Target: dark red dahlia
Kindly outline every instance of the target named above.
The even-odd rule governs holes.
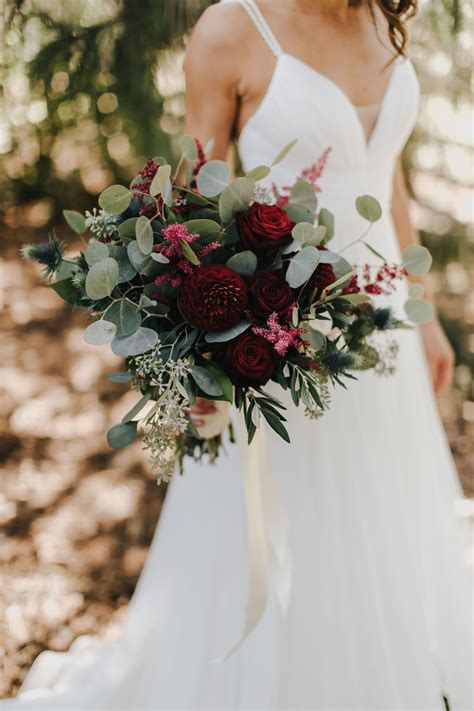
[[[212,264],[199,267],[195,272],[186,277],[181,288],[178,301],[182,313],[191,324],[209,332],[217,332],[226,330],[236,324],[242,317],[247,306],[248,300],[247,287],[242,277],[229,267],[219,264]]]
[[[252,313],[258,320],[266,323],[268,318],[272,313],[276,312],[282,321],[288,320],[291,307],[295,301],[294,293],[285,280],[280,276],[271,272],[261,271],[257,271],[250,282],[249,291],[249,306]]]

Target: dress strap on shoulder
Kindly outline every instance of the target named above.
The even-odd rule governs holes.
[[[221,0],[221,2],[227,3],[232,2],[236,2],[244,8],[261,36],[275,57],[278,57],[284,53],[278,41],[269,26],[255,0]]]

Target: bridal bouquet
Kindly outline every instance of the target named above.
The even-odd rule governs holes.
[[[263,387],[271,380],[290,393],[295,406],[303,405],[308,416],[317,419],[330,404],[330,385],[340,385],[363,369],[391,373],[397,347],[391,342],[382,347],[372,337],[375,332],[407,327],[389,308],[374,305],[372,295],[392,293],[396,281],[410,274],[422,275],[430,268],[431,258],[426,249],[414,244],[404,251],[402,264],[387,264],[379,253],[380,266],[354,265],[329,247],[334,231],[334,218],[326,208],[319,209],[314,175],[321,171],[326,155],[316,171],[305,171],[292,187],[267,189],[258,184],[286,155],[293,144],[284,148],[270,166],[259,166],[244,176],[231,181],[229,167],[220,160],[208,160],[199,142],[188,136],[183,139],[183,155],[174,173],[164,157],[149,159],[129,188],[116,184],[103,191],[93,212],[64,211],[66,221],[76,234],[90,233],[82,251],[75,258],[65,258],[65,247],[52,232],[46,244],[23,246],[23,256],[43,263],[46,276],[56,278],[50,285],[64,300],[89,312],[91,320],[83,335],[87,343],[100,346],[109,343],[114,353],[125,358],[125,370],[109,375],[111,381],[127,383],[141,395],[136,404],[108,433],[109,446],[121,449],[137,437],[138,424],[160,480],[169,480],[177,458],[181,464],[185,455],[216,457],[222,442],[220,434],[205,439],[192,425],[188,413],[197,396],[235,404],[243,413],[250,442],[263,418],[283,439],[290,441],[285,425],[285,406]],[[407,319],[420,322],[431,317],[429,305],[422,299],[422,287],[413,283],[406,305]],[[359,196],[354,207],[369,225],[381,217],[381,207],[372,196]],[[367,232],[358,241],[374,252],[365,239]]]

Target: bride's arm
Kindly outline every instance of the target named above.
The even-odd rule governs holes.
[[[454,359],[454,353],[437,318],[430,322],[421,326],[421,333],[430,370],[434,389],[437,395],[441,394],[448,386],[453,375]],[[409,199],[404,177],[400,159],[395,170],[393,189],[392,212],[395,227],[402,250],[410,244],[419,242],[419,237],[411,222],[409,214]],[[425,288],[425,298],[434,304],[434,295],[430,276],[423,278],[410,278],[422,282]]]
[[[237,35],[228,25],[236,8],[215,6],[208,9],[201,17],[194,30],[187,47],[184,66],[186,83],[185,99],[186,107],[185,131],[201,141],[204,147],[212,138],[213,143],[212,158],[226,159],[228,154],[230,139],[237,110],[237,98],[240,78],[237,73],[239,63],[235,61],[235,47],[233,38]],[[194,425],[198,428],[209,425],[211,417],[216,418],[218,414],[214,402],[199,397],[189,412]],[[240,15],[234,19],[240,20]]]

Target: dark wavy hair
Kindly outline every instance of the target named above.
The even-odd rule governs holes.
[[[355,6],[361,5],[367,3],[373,20],[375,21],[375,17],[374,13],[376,7],[381,12],[387,21],[389,38],[392,45],[398,55],[405,56],[408,39],[408,34],[406,26],[406,22],[417,13],[418,7],[418,0],[350,0],[350,5]]]

